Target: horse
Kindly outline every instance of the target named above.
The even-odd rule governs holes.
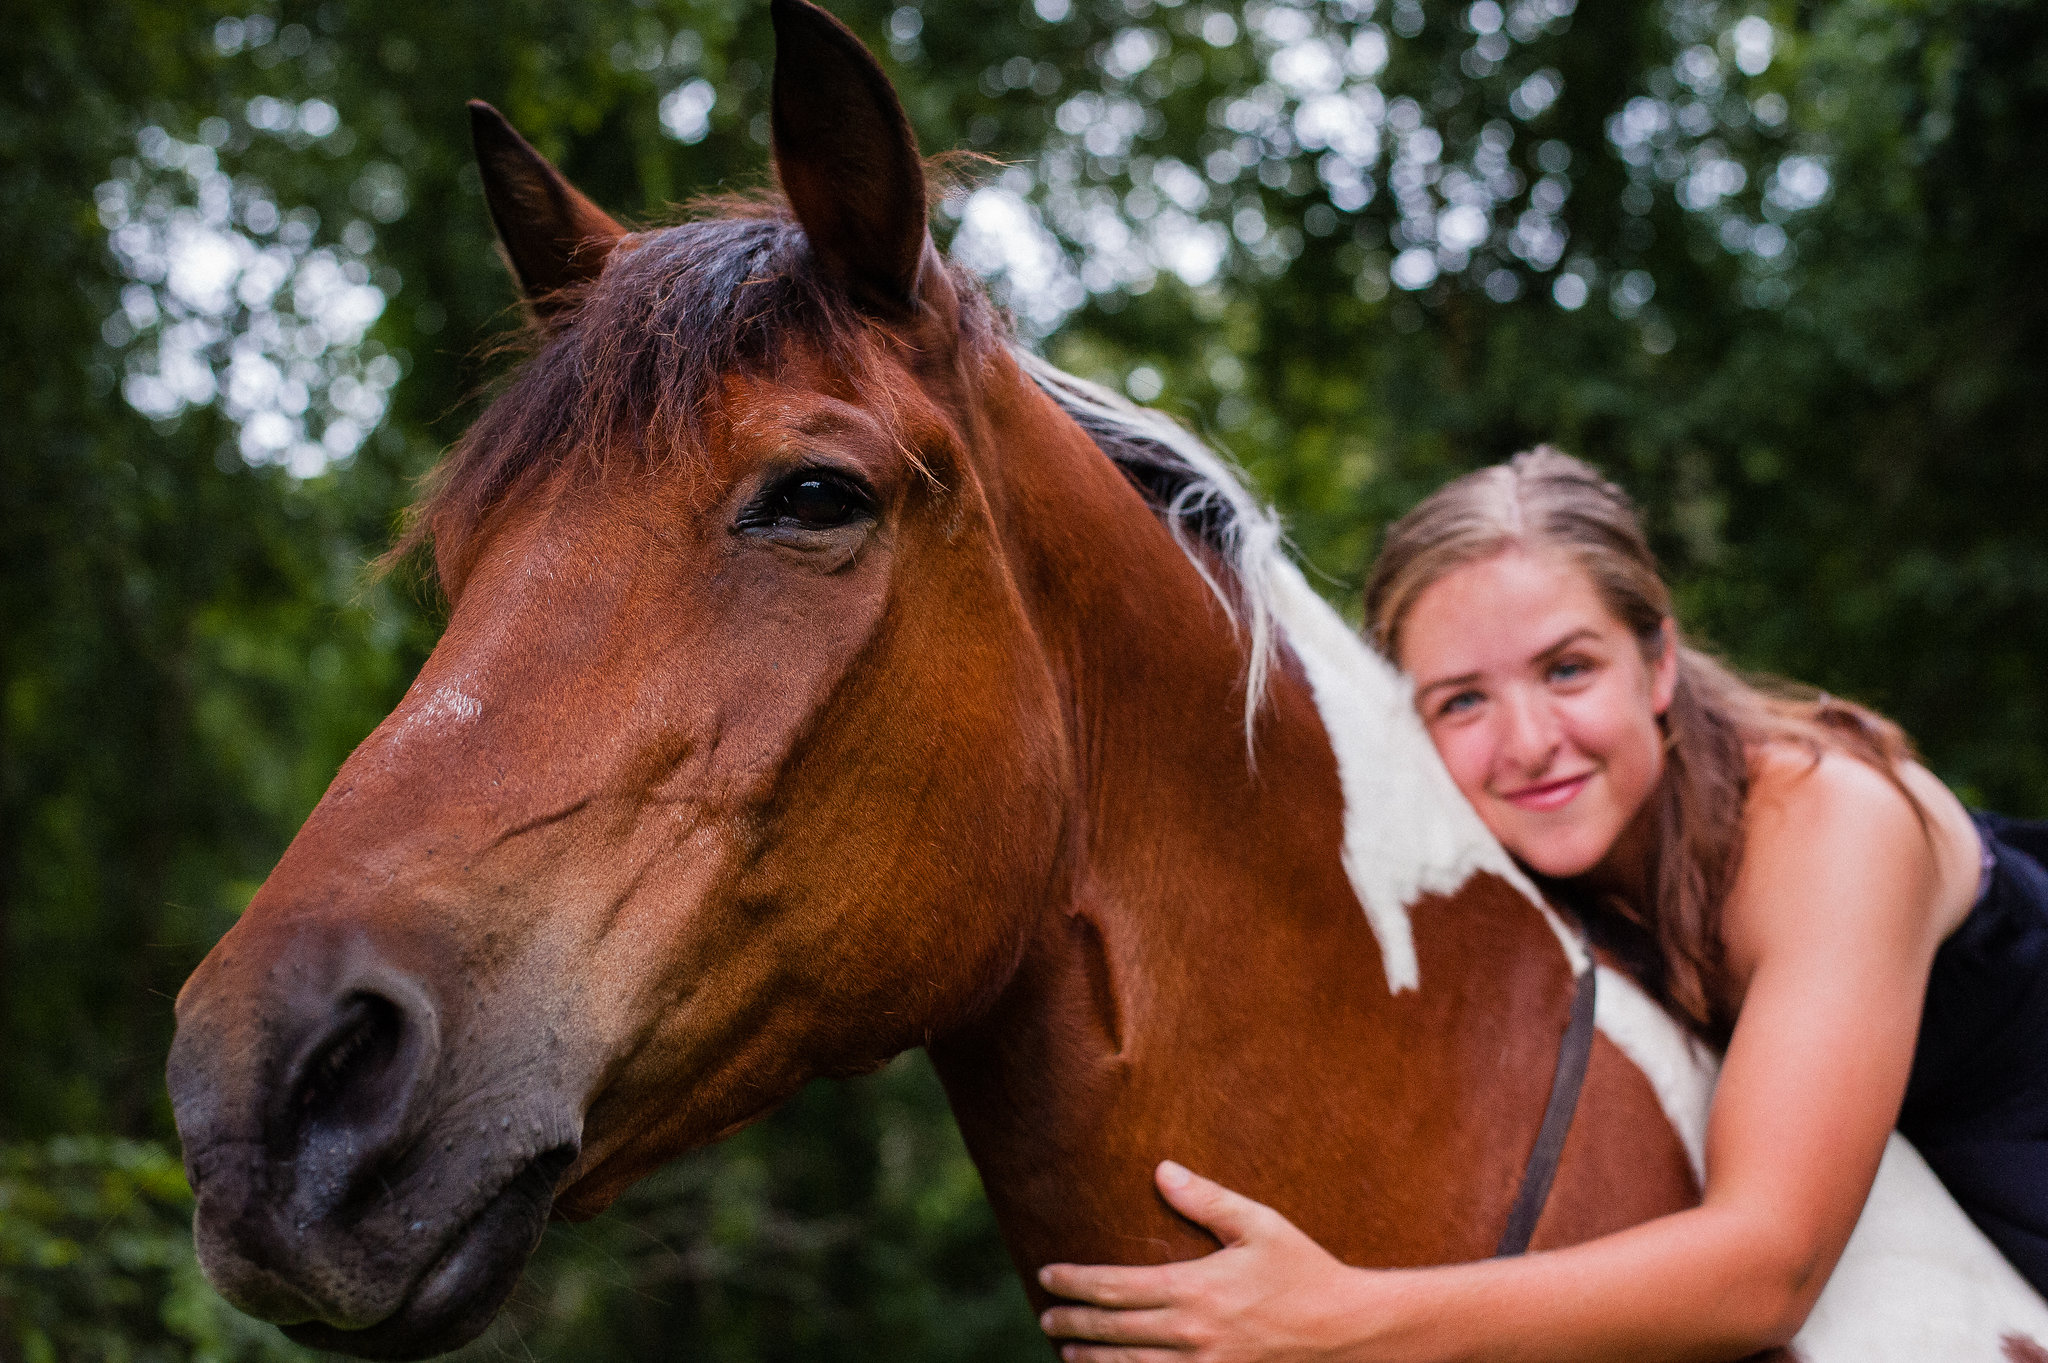
[[[444,634],[401,703],[351,755],[250,905],[182,987],[168,1072],[205,1274],[226,1299],[306,1344],[374,1359],[447,1351],[484,1329],[514,1286],[548,1215],[590,1217],[654,1167],[751,1122],[813,1077],[864,1073],[911,1046],[928,1048],[1027,1291],[1047,1261],[1169,1262],[1215,1247],[1153,1194],[1148,1172],[1168,1155],[1275,1206],[1346,1262],[1394,1267],[1491,1253],[1536,1138],[1584,952],[1455,791],[1415,718],[1407,689],[1289,563],[1277,522],[1221,458],[1176,424],[1028,355],[972,279],[931,244],[925,167],[893,87],[855,35],[808,0],[772,0],[774,196],[723,200],[682,224],[630,233],[576,190],[488,106],[471,106],[487,202],[539,348],[452,451],[399,549],[428,547],[451,610]],[[1809,1360],[2037,1358],[2048,1312],[1895,1137],[1862,1225],[1794,1351]],[[1696,1202],[1714,1059],[1604,960],[1591,1061],[1533,1245],[1569,1245]]]

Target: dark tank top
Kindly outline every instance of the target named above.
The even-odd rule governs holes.
[[[2035,1287],[2048,1296],[2048,825],[1975,813],[1989,856],[1986,881],[1976,904],[1934,957],[1917,1045],[1898,1125],[1963,1208]]]

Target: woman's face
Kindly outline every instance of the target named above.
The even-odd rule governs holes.
[[[1675,681],[1676,657],[1668,642],[1654,664],[1646,661],[1634,635],[1602,605],[1586,572],[1564,554],[1512,548],[1447,573],[1418,596],[1402,626],[1400,665],[1414,678],[1418,710],[1452,777],[1491,831],[1521,861],[1544,876],[1584,875],[1607,861],[1661,776],[1665,751],[1658,719],[1669,705]]]

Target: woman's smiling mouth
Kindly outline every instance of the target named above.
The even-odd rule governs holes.
[[[1532,784],[1502,793],[1499,798],[1521,809],[1533,812],[1546,812],[1558,809],[1571,801],[1590,780],[1594,773],[1589,771],[1568,777]]]

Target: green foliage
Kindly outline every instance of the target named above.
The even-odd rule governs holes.
[[[1654,6],[1335,0],[978,0],[944,5],[852,0],[833,7],[885,54],[927,148],[969,147],[1003,159],[948,195],[935,222],[1059,362],[1157,401],[1234,449],[1347,606],[1385,522],[1447,476],[1545,439],[1592,457],[1641,496],[1693,626],[1745,664],[1777,669],[1889,708],[1968,797],[2027,814],[2048,803],[2048,193],[2038,131],[2048,124],[2048,10],[2016,0],[1674,0]],[[467,151],[463,97],[489,97],[601,204],[642,222],[701,191],[763,181],[769,32],[752,0],[623,0],[619,3],[111,0],[30,8],[0,30],[0,236],[8,242],[0,458],[0,1232],[0,1357],[291,1357],[277,1334],[228,1312],[194,1277],[160,1074],[177,984],[240,910],[346,753],[399,698],[438,629],[430,590],[366,575],[415,485],[490,387],[512,303]],[[601,1220],[552,1232],[525,1287],[473,1357],[998,1358],[1040,1354],[1036,1337],[928,1068],[914,1059],[863,1082],[818,1086],[760,1125],[651,1179]],[[174,229],[239,252],[225,288],[166,268]]]
[[[178,1160],[159,1145],[96,1137],[68,1137],[0,1147],[0,1355],[24,1363],[300,1363],[314,1356],[291,1346],[275,1331],[232,1310],[205,1285],[194,1256],[190,1231],[191,1196]]]

